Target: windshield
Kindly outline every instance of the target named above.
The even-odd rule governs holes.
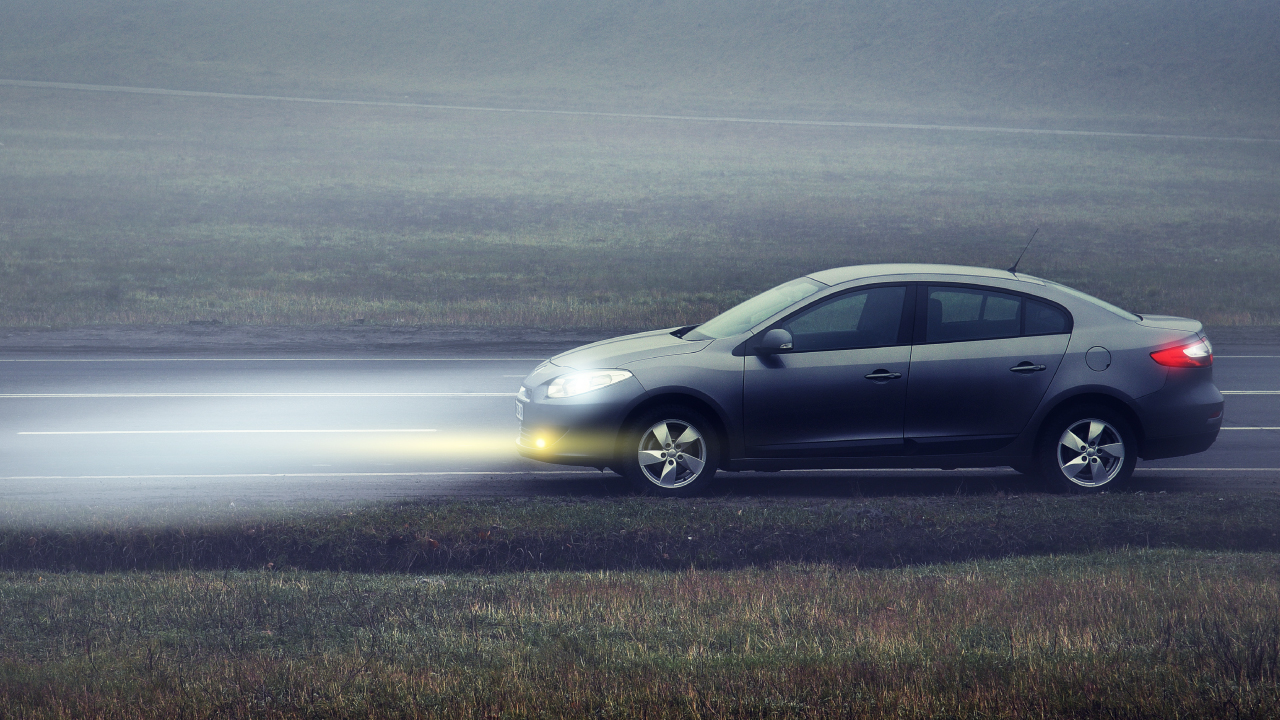
[[[692,330],[684,338],[691,340],[700,340],[724,338],[742,333],[793,304],[829,286],[807,277],[790,281],[758,295],[734,307]]]
[[[1052,281],[1042,280],[1045,283],[1075,297],[1092,303],[1122,318],[1132,321],[1140,321],[1140,317],[1123,309],[1075,289]]]

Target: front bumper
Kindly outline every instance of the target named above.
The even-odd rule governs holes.
[[[601,467],[613,464],[616,456],[619,432],[627,413],[644,391],[637,380],[630,378],[613,385],[572,398],[546,399],[544,386],[527,390],[530,400],[521,403],[522,415],[520,433],[516,442],[516,449],[522,456],[549,463]]]

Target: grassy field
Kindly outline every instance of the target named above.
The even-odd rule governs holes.
[[[1092,498],[1040,494],[822,499],[724,497],[678,502],[630,497],[590,500],[413,502],[358,505],[315,503],[286,510],[207,503],[128,511],[88,508],[53,513],[12,503],[0,504],[0,570],[69,571],[280,569],[436,573],[562,570],[735,569],[786,563],[830,563],[868,568],[890,568],[908,564],[961,562],[1010,556],[1102,552],[1130,547],[1280,552],[1280,494],[1252,492],[1225,495],[1136,493]]]
[[[400,109],[311,106],[0,88],[0,326],[219,321],[261,324],[392,324],[624,328],[694,323],[771,285],[823,267],[879,261],[934,261],[1006,267],[1035,226],[1042,230],[1021,268],[1081,288],[1136,311],[1192,315],[1212,324],[1268,324],[1280,321],[1278,227],[1280,144],[1041,136],[494,115]]]
[[[775,283],[823,267],[877,261],[939,261],[1007,268],[1034,227],[1042,231],[1022,267],[1142,312],[1186,314],[1216,325],[1280,323],[1279,137],[1277,12],[1273,4],[1236,0],[1208,6],[1165,1],[1141,4],[1034,2],[773,5],[731,2],[476,3],[196,2],[23,2],[12,3],[0,33],[0,77],[333,98],[753,117],[929,122],[1271,138],[1264,142],[1012,134],[534,115],[94,93],[0,86],[0,327],[220,322],[242,324],[350,324],[635,328],[694,323]]]
[[[0,513],[0,716],[28,718],[297,717],[643,717],[1268,718],[1280,700],[1280,494],[1130,494],[1078,497],[1000,494],[983,496],[796,499],[728,496],[677,502],[640,498],[301,505],[287,510],[209,504],[46,511],[7,502]]]
[[[84,574],[0,573],[0,715],[25,718],[296,717],[698,717],[1270,718],[1280,700],[1280,555],[1127,550],[1074,557],[1039,557],[882,571],[813,564],[730,571],[548,573],[484,576],[374,576],[293,571]]]
[[[937,0],[905,0],[895,3],[745,0],[552,0],[532,4],[523,0],[367,0],[357,5],[336,0],[220,0],[9,0],[0,34],[0,78],[280,95],[301,95],[456,104],[695,114],[767,114],[791,117],[992,124],[1011,120],[1020,125],[1270,135],[1280,132],[1280,52],[1275,41],[1280,13],[1268,0],[1112,2],[1108,0],[982,0],[961,4]]]

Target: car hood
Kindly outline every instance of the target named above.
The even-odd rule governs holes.
[[[673,355],[693,353],[705,348],[712,340],[690,341],[675,337],[671,333],[676,327],[613,338],[582,346],[553,357],[551,362],[559,366],[577,369],[611,368],[622,367],[631,362]]]
[[[1198,334],[1203,328],[1202,323],[1196,320],[1173,316],[1142,314],[1140,324],[1150,327],[1185,331]]]

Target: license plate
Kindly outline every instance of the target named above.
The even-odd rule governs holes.
[[[516,404],[516,416],[518,420],[523,420],[523,404],[518,401],[517,400]]]

